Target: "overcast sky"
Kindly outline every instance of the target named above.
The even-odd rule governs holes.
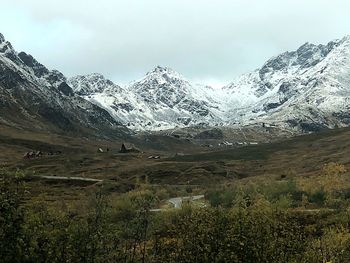
[[[323,43],[350,34],[350,0],[97,0],[1,0],[0,19],[0,30],[18,51],[30,53],[42,63],[52,69],[56,68],[68,76],[98,72],[118,83],[124,84],[141,77],[156,65],[169,66],[192,80],[209,84],[226,84],[242,73],[250,71],[261,66],[267,59],[284,51],[297,49],[303,42]]]

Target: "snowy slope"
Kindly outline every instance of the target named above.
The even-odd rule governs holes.
[[[333,41],[325,45],[315,45],[307,43],[294,52],[287,52],[269,60],[262,68],[237,80],[225,88],[231,93],[230,98],[239,97],[243,90],[249,99],[247,103],[232,109],[241,123],[268,122],[272,124],[299,129],[306,131],[314,131],[324,127],[332,128],[339,126],[346,126],[350,124],[348,114],[349,110],[350,84],[350,37],[346,37],[340,40]]]
[[[93,74],[85,75],[80,75],[73,77],[69,79],[69,84],[74,88],[74,92],[79,95],[84,96],[94,93],[110,92],[121,93],[124,91],[121,87],[115,84],[111,81],[105,78],[102,74],[96,73],[91,73]]]
[[[121,87],[97,74],[73,77],[69,82],[77,94],[107,110],[117,120],[133,129],[142,130],[156,130],[199,125],[210,126],[248,125],[265,123],[301,132],[316,131],[323,128],[331,128],[350,125],[349,101],[350,93],[350,37],[346,37],[340,40],[333,41],[325,45],[317,45],[306,43],[295,51],[286,52],[270,59],[259,69],[241,76],[225,87],[216,89],[203,85],[193,84],[180,74],[169,68],[158,66],[146,74],[142,79],[135,81],[126,87]]]
[[[148,73],[141,79],[132,83],[126,87],[117,89],[109,88],[115,84],[106,85],[99,91],[95,89],[95,82],[88,76],[78,76],[68,80],[74,89],[80,91],[82,87],[90,87],[89,91],[84,92],[84,98],[108,110],[116,119],[129,127],[139,130],[153,130],[168,129],[176,127],[184,127],[190,125],[203,125],[211,123],[216,123],[221,121],[220,116],[224,114],[219,108],[219,102],[215,100],[209,95],[212,91],[210,87],[197,85],[193,85],[181,75],[169,68],[158,66]]]

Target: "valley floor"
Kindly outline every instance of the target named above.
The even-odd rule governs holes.
[[[7,127],[0,127],[1,188],[3,205],[8,202],[15,205],[2,210],[3,223],[10,224],[0,230],[0,238],[10,244],[8,237],[28,240],[29,251],[19,249],[16,254],[35,261],[44,254],[52,262],[58,261],[60,257],[55,247],[64,245],[60,238],[66,239],[67,261],[81,260],[85,257],[111,262],[123,258],[123,262],[163,262],[167,258],[168,262],[212,262],[216,260],[223,262],[348,262],[350,243],[349,222],[350,194],[350,129],[338,129],[253,145],[222,148],[208,148],[184,139],[166,135],[143,135],[128,141],[113,141],[89,138],[77,138],[55,134],[50,135],[27,131],[17,131]],[[122,143],[133,143],[140,152],[118,153]],[[0,245],[0,251],[11,263],[15,257],[5,245]],[[89,247],[79,248],[78,238],[87,238]],[[50,234],[50,236],[42,251],[36,246]],[[38,235],[29,232],[34,223],[41,229]],[[204,198],[191,202],[179,201],[183,197]],[[24,155],[29,152],[42,153],[32,159]],[[112,234],[121,242],[115,244]],[[84,230],[80,231],[77,225],[84,225]],[[22,218],[21,221],[12,221],[14,217]],[[73,249],[85,250],[84,255]],[[21,230],[15,233],[11,231],[16,227]],[[55,228],[49,227],[53,219]],[[62,230],[71,232],[68,237]],[[92,247],[97,254],[91,255]],[[106,248],[110,254],[106,257]]]

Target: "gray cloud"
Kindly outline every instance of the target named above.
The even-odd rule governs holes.
[[[350,4],[349,0],[171,0],[102,0],[98,1],[78,0],[71,1],[65,0],[56,1],[36,0],[27,1],[15,0],[5,0],[1,5],[0,30],[16,49],[27,51],[50,68],[56,68],[69,76],[94,72],[101,72],[118,83],[124,83],[140,77],[156,65],[165,65],[173,68],[191,79],[207,82],[227,83],[240,74],[257,68],[270,57],[286,50],[293,50],[305,42],[324,43],[336,38],[340,38],[350,33],[350,19],[348,15]]]

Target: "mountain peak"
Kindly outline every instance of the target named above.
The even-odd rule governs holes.
[[[147,76],[156,74],[157,75],[163,75],[165,74],[169,76],[173,76],[179,78],[183,78],[179,73],[172,69],[168,67],[164,66],[159,66],[159,65],[154,68],[154,69],[150,71],[146,74]]]
[[[2,33],[0,33],[0,44],[6,41],[5,40],[5,39]]]
[[[312,49],[316,47],[318,47],[314,44],[309,42],[306,42],[297,49],[297,52],[302,52],[303,50]]]
[[[70,78],[68,82],[73,88],[75,92],[79,95],[83,96],[90,95],[94,93],[99,93],[103,92],[107,90],[117,92],[121,92],[121,87],[117,85],[110,80],[105,78],[102,74],[98,73],[92,73],[90,74],[84,75],[80,75],[73,77]]]
[[[151,72],[161,72],[174,71],[168,67],[164,66],[157,65]]]
[[[340,40],[342,43],[349,42],[350,42],[350,34],[348,35],[347,35]]]
[[[84,76],[87,78],[94,78],[105,79],[104,75],[100,73],[92,72],[94,73],[91,73]]]
[[[3,53],[10,52],[8,53],[13,53],[14,51],[14,50],[10,42],[5,40],[4,36],[0,33],[0,52]]]
[[[24,52],[20,52],[19,54],[18,52],[18,57],[22,60],[25,65],[33,69],[34,72],[37,77],[41,77],[44,75],[49,73],[49,71],[45,66],[40,63],[31,55]]]

